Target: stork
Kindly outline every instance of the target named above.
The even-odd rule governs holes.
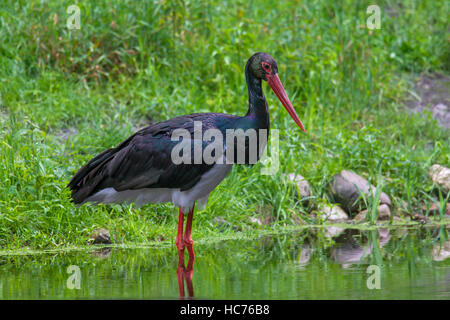
[[[183,284],[183,272],[187,272],[186,276],[191,284],[188,288],[191,293],[193,264],[195,257],[191,233],[195,203],[200,208],[205,206],[210,194],[227,175],[239,156],[239,150],[244,152],[244,163],[252,165],[251,158],[258,162],[263,151],[268,133],[270,124],[268,106],[262,88],[262,79],[267,82],[295,122],[304,132],[305,130],[287,95],[279,78],[277,63],[269,54],[260,52],[250,57],[245,68],[245,75],[248,89],[249,103],[248,111],[245,116],[240,116],[218,113],[199,113],[181,116],[148,126],[138,131],[116,147],[104,151],[93,158],[74,175],[68,185],[71,190],[72,201],[79,205],[87,202],[98,203],[136,203],[137,207],[149,203],[172,202],[179,210],[176,244],[178,250],[179,260],[178,278],[179,284]],[[263,134],[258,134],[256,140],[245,138],[245,142],[240,150],[236,139],[222,141],[223,149],[214,149],[215,161],[211,163],[200,157],[200,162],[191,160],[211,147],[212,141],[200,141],[194,136],[198,133],[205,133],[210,129],[224,137],[231,131],[240,129],[242,133],[252,129]],[[173,158],[181,153],[174,152],[175,148],[180,148],[180,140],[176,133],[187,132],[191,139],[181,157],[186,161]],[[184,248],[188,250],[189,260],[186,269],[184,261]],[[184,218],[187,211],[186,227],[183,234]],[[226,153],[233,154],[230,160]],[[180,294],[184,292],[180,287]]]

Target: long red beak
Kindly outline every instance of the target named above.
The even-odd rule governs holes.
[[[300,128],[305,132],[307,132],[306,131],[293,106],[289,99],[281,82],[278,76],[278,74],[273,74],[275,75],[267,75],[267,79],[268,83],[283,105],[293,119]]]

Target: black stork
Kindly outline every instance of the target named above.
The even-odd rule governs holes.
[[[261,130],[268,134],[270,120],[267,103],[262,88],[261,80],[266,80],[297,125],[304,131],[305,130],[288,97],[278,76],[277,62],[268,54],[259,52],[250,57],[245,68],[245,73],[249,97],[249,107],[246,116],[239,116],[216,113],[200,113],[181,116],[149,126],[140,130],[114,148],[108,149],[96,156],[77,172],[68,184],[71,191],[72,200],[76,205],[88,202],[99,203],[111,203],[134,202],[139,206],[148,203],[172,202],[179,209],[178,230],[176,241],[179,257],[179,265],[177,274],[180,287],[180,294],[184,296],[183,276],[187,276],[188,288],[191,296],[193,295],[192,284],[193,263],[195,258],[191,233],[195,202],[201,206],[205,205],[211,191],[217,187],[230,171],[232,164],[227,161],[206,163],[203,159],[199,162],[186,161],[182,162],[174,161],[172,151],[180,141],[172,137],[177,128],[188,132],[195,142],[196,123],[201,123],[202,134],[209,129],[219,130],[225,137],[228,130],[248,129]],[[249,161],[252,140],[245,138],[245,164]],[[184,250],[186,246],[189,256],[189,261],[186,269],[184,262]],[[237,148],[233,139],[234,146],[228,146],[223,142],[223,155],[231,148]],[[183,238],[184,213],[188,212],[185,230]],[[204,151],[208,144],[202,142],[200,152]],[[257,147],[257,161],[263,151]],[[195,157],[196,149],[192,149]]]

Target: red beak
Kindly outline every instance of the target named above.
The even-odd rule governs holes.
[[[283,105],[293,119],[300,128],[305,132],[307,132],[306,131],[295,110],[287,95],[283,86],[278,76],[278,74],[273,74],[275,75],[267,75],[267,79],[268,83]]]

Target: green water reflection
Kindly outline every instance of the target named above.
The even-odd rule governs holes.
[[[380,230],[363,231],[331,227],[327,228],[306,229],[300,232],[279,235],[250,240],[229,240],[207,245],[197,245],[193,279],[195,298],[218,299],[450,299],[450,244],[445,227],[436,228]],[[176,273],[178,259],[175,246],[171,248],[106,249],[102,252],[79,252],[22,256],[0,256],[0,299],[70,299],[74,298],[91,299],[112,298],[177,299],[179,292]],[[366,282],[372,274],[366,272],[370,264],[380,266],[380,289],[369,289]],[[66,270],[72,265],[79,267],[81,278],[78,289],[68,288],[68,279],[75,274]],[[69,283],[77,285],[72,277]]]

